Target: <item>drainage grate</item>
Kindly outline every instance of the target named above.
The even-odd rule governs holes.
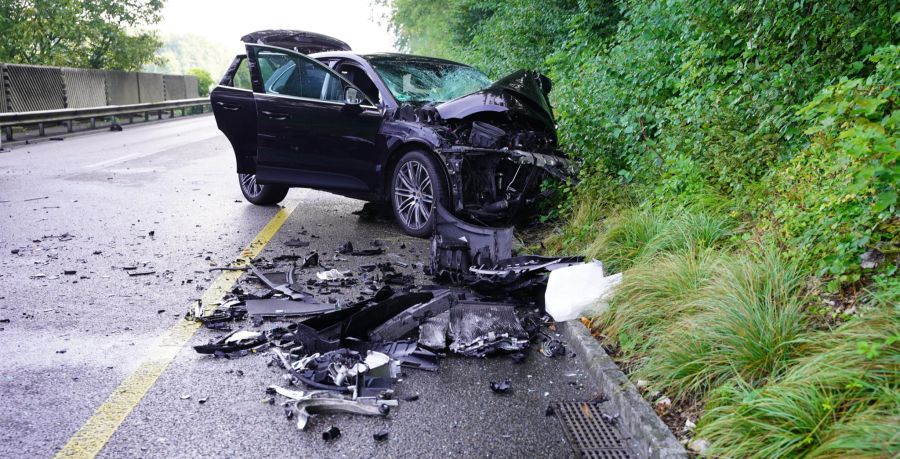
[[[616,459],[626,459],[634,457],[631,453],[617,428],[603,419],[598,404],[589,402],[559,402],[553,405],[554,412],[561,424],[564,432],[577,458]]]

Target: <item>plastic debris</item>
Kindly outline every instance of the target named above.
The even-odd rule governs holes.
[[[622,279],[621,273],[610,276],[604,276],[603,264],[598,261],[591,262],[557,269],[550,272],[545,295],[545,307],[547,312],[557,322],[572,320],[580,317],[589,307],[594,312],[599,312],[607,307],[606,303],[613,289]]]

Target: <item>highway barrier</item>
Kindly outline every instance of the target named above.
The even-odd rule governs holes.
[[[135,115],[142,115],[147,121],[154,113],[160,120],[165,112],[173,118],[177,109],[184,111],[198,107],[201,114],[209,103],[208,98],[200,98],[197,78],[189,75],[170,75],[154,73],[99,70],[0,63],[0,127],[7,142],[13,140],[13,127],[33,125],[37,126],[39,136],[44,136],[46,126],[63,123],[67,128],[67,132],[73,132],[75,121],[88,120],[92,129],[97,119],[111,118],[111,124],[118,124],[118,117],[127,117],[132,122]]]

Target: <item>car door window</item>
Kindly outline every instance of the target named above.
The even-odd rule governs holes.
[[[343,102],[343,85],[340,79],[335,76],[328,70],[311,59],[303,56],[276,50],[262,48],[257,50],[257,58],[258,66],[263,83],[263,88],[266,93],[338,102]]]
[[[233,87],[243,89],[252,90],[252,84],[247,59],[243,58],[237,68],[233,77]]]

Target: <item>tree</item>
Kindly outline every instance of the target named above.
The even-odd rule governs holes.
[[[200,68],[191,68],[187,73],[198,78],[198,83],[199,95],[202,97],[207,97],[209,94],[211,86],[214,84],[214,80],[208,71]]]
[[[124,70],[139,70],[144,64],[156,61],[154,56],[161,43],[155,32],[141,28],[158,23],[164,0],[0,0],[0,50],[0,62]]]

